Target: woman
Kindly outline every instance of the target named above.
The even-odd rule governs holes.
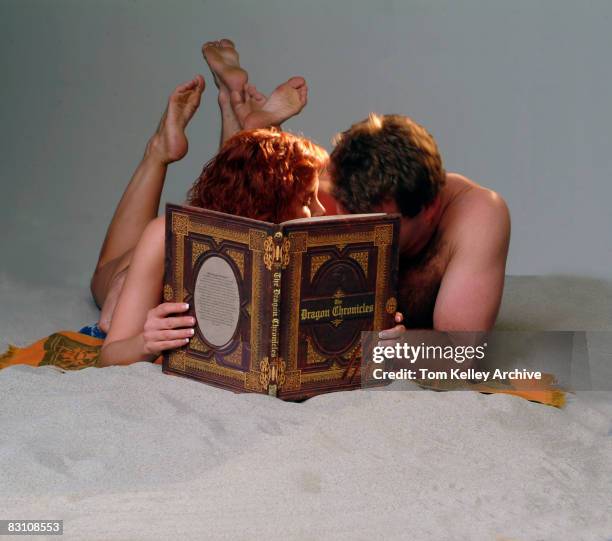
[[[102,307],[101,328],[109,329],[100,356],[98,366],[130,363],[155,359],[162,351],[184,345],[194,333],[195,320],[191,317],[176,315],[188,310],[183,303],[160,303],[163,278],[165,225],[163,217],[155,218],[167,165],[182,158],[187,153],[187,140],[183,130],[197,109],[204,86],[204,79],[199,76],[175,90],[156,133],[147,146],[145,155],[115,213],[100,255],[100,260],[92,282],[92,292]],[[279,222],[287,219],[323,215],[325,210],[318,200],[318,177],[326,164],[327,152],[306,139],[272,128],[250,130],[237,133],[226,141],[217,156],[207,164],[189,192],[187,204],[266,221]],[[113,303],[112,318],[107,324],[105,311]]]

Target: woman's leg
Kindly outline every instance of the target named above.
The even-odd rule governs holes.
[[[185,132],[186,126],[197,110],[205,84],[202,76],[199,75],[192,80],[177,87],[169,98],[168,105],[153,136],[148,143],[143,157],[128,185],[116,209],[108,229],[91,282],[91,290],[95,300],[102,310],[99,326],[104,330],[108,328],[114,307],[125,277],[125,271],[130,262],[132,252],[147,224],[157,216],[162,191],[168,165],[183,158],[187,152],[188,144]]]

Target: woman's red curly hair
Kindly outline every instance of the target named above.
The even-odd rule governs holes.
[[[296,200],[301,197],[314,178],[326,165],[328,157],[326,150],[304,138],[272,128],[251,130],[240,132],[229,139],[214,158],[205,165],[203,171],[188,193],[188,204],[208,209],[275,223],[295,217]]]

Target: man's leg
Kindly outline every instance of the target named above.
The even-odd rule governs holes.
[[[199,75],[193,80],[178,86],[169,98],[168,105],[153,136],[147,145],[144,156],[131,179],[116,209],[108,229],[91,282],[91,290],[96,302],[102,309],[100,326],[103,330],[107,328],[125,277],[125,271],[131,260],[131,254],[147,224],[158,215],[160,199],[168,164],[181,159],[187,153],[188,143],[184,130],[200,104],[201,95],[205,85],[203,77]]]
[[[227,39],[207,42],[202,46],[202,54],[212,73],[215,84],[219,91],[218,99],[221,115],[221,132],[219,149],[233,135],[242,129],[231,106],[230,97],[231,90],[242,91],[247,84],[249,74],[240,66],[239,56],[232,41]]]
[[[241,125],[244,130],[276,126],[280,127],[285,121],[299,113],[306,106],[308,89],[305,79],[301,77],[293,77],[284,83],[278,86],[264,102],[255,107],[248,93],[231,92],[230,97],[232,106]]]
[[[216,85],[219,89],[219,103],[222,121],[221,146],[231,136],[242,129],[251,129],[275,126],[279,127],[284,121],[300,112],[306,104],[308,87],[303,77],[293,77],[278,87],[268,98],[253,85],[248,83],[248,74],[240,64],[238,53],[233,42],[227,39],[205,43],[202,48],[203,55],[211,70]]]

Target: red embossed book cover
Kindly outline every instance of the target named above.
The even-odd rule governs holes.
[[[397,215],[376,214],[335,216],[292,220],[276,224],[185,206],[166,205],[166,256],[164,300],[168,302],[189,302],[191,315],[196,317],[195,335],[185,347],[164,353],[163,372],[189,377],[238,392],[260,392],[291,400],[298,400],[326,392],[356,388],[361,385],[361,332],[391,328],[397,306],[396,295],[399,219]]]

